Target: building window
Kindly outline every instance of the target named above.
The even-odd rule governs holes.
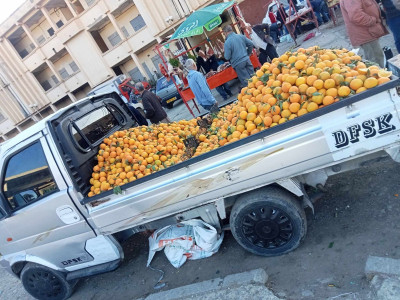
[[[1,113],[0,114],[0,122],[4,121],[5,119],[4,115]]]
[[[144,81],[144,77],[138,68],[139,67],[135,67],[135,68],[128,72],[129,75],[134,82],[139,82]]]
[[[8,160],[7,167],[5,171],[4,178],[2,185],[2,191],[12,210],[17,210],[41,199],[50,194],[59,190],[50,169],[40,142],[36,142],[13,156]]]
[[[61,21],[63,20],[58,20],[60,21],[56,22],[57,27],[60,28],[65,24]]]
[[[42,82],[41,85],[45,91],[49,91],[47,90],[51,89],[51,83],[50,85],[49,81],[46,80]]]
[[[31,50],[34,50],[35,48],[35,46],[32,42],[30,45]]]
[[[26,57],[29,53],[26,49],[24,49],[20,52],[19,53],[19,54],[21,57],[22,58]]]
[[[138,16],[131,20],[130,23],[135,31],[137,31],[146,26],[145,22],[144,21],[144,20],[141,15],[138,15]]]
[[[66,79],[70,76],[68,72],[65,68],[63,68],[59,70],[59,72],[60,76],[64,79]]]
[[[89,7],[93,4],[94,4],[96,0],[85,0],[87,4]]]
[[[79,71],[79,69],[75,62],[71,62],[69,65],[74,73],[78,71]]]
[[[50,36],[53,36],[54,34],[54,29],[52,28],[50,28],[47,30]]]
[[[121,29],[121,30],[126,38],[130,37],[129,36],[129,33],[125,27],[123,26]]]
[[[55,75],[52,75],[51,77],[54,83],[57,84],[59,83],[59,81]]]
[[[38,43],[41,44],[45,42],[45,39],[43,35],[42,35],[38,37],[37,40]]]
[[[119,33],[115,32],[109,36],[108,39],[109,41],[113,47],[119,43],[121,42],[121,37],[117,34]]]

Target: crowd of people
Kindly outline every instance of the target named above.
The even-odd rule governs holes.
[[[185,63],[188,84],[192,91],[198,103],[207,111],[218,109],[218,104],[209,87],[205,75],[211,72],[216,72],[221,64],[229,62],[237,74],[241,87],[247,86],[248,80],[254,73],[254,68],[249,57],[256,48],[261,65],[271,60],[278,56],[275,46],[280,35],[288,33],[285,24],[287,16],[284,8],[280,7],[276,15],[271,7],[268,12],[270,24],[259,24],[252,26],[242,21],[242,28],[250,38],[242,34],[234,33],[231,25],[224,25],[222,32],[225,37],[225,43],[223,47],[223,54],[216,56],[212,48],[204,50],[200,47],[195,48],[196,60],[187,59]],[[383,19],[384,15],[387,24],[393,34],[397,50],[400,54],[400,0],[340,0],[340,7],[352,46],[362,48],[366,60],[375,62],[384,67],[384,54],[378,39],[389,33]],[[156,95],[146,90],[140,82],[136,87],[141,93],[146,117],[151,123],[168,122],[169,120]],[[325,0],[309,0],[319,24],[330,21],[328,10]],[[224,83],[215,88],[224,100],[233,95],[228,83]],[[148,122],[141,119],[142,123]]]

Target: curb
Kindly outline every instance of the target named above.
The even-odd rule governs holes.
[[[251,271],[229,275],[224,278],[218,278],[173,289],[152,294],[142,299],[145,300],[157,300],[161,299],[165,300],[169,300],[181,298],[188,298],[196,295],[202,293],[207,293],[219,291],[224,289],[247,284],[263,285],[268,281],[268,276],[264,269],[256,269]]]
[[[391,275],[400,276],[400,260],[398,259],[387,258],[383,257],[369,256],[366,263],[365,268],[365,272],[367,279],[371,280],[375,275],[383,274],[386,275]]]

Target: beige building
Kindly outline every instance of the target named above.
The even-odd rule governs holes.
[[[63,107],[84,97],[92,88],[117,75],[124,74],[136,81],[143,79],[154,79],[161,58],[154,52],[154,46],[170,34],[193,10],[222,1],[207,0],[27,0],[4,22],[0,25],[0,142],[12,137],[41,119]]]

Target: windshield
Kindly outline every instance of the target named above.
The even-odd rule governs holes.
[[[167,79],[166,77],[161,77],[163,78],[158,79],[156,86],[156,90],[159,91],[169,86],[174,84],[172,80],[172,78]],[[179,78],[175,75],[174,78],[177,84],[181,83],[180,82]]]

